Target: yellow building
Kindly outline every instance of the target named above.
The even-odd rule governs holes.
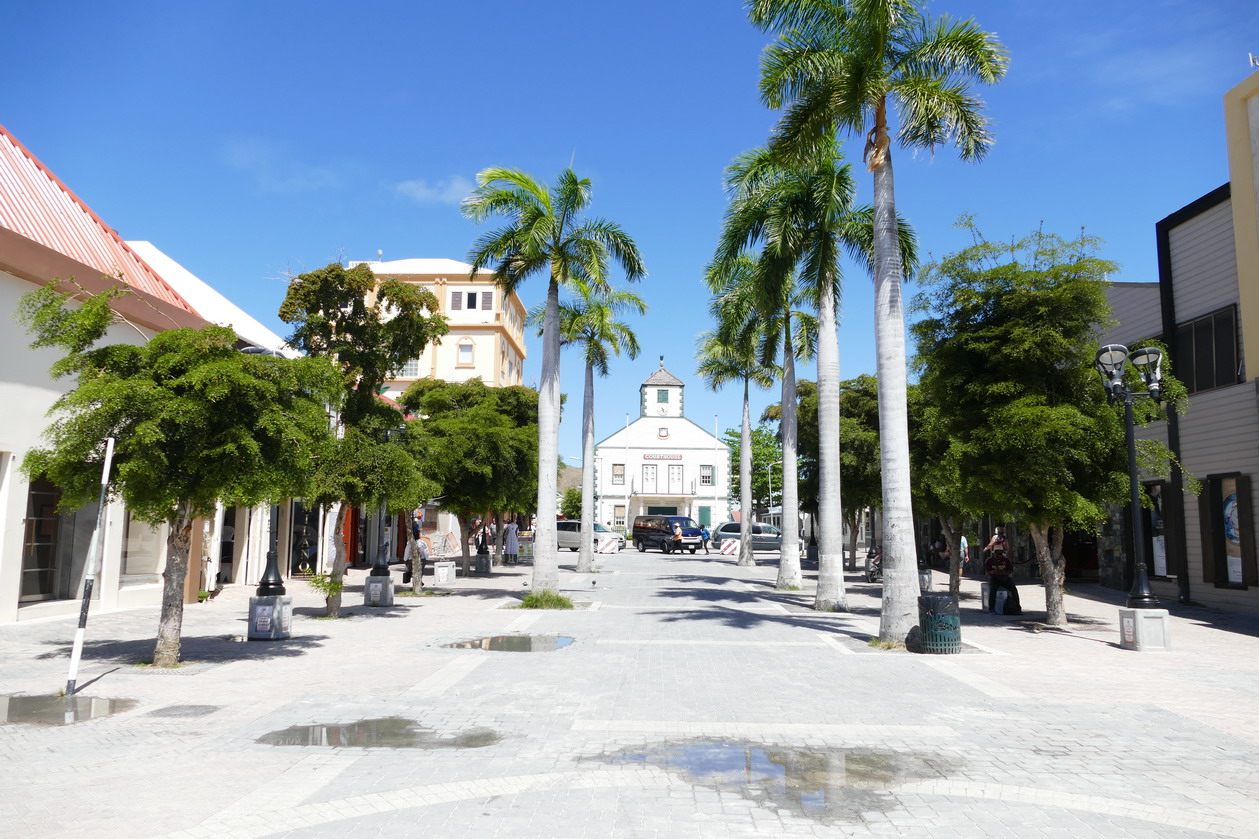
[[[497,387],[523,384],[522,368],[526,353],[524,339],[525,308],[516,293],[506,293],[494,283],[491,270],[483,270],[470,277],[471,266],[455,260],[439,258],[416,258],[403,260],[350,263],[350,267],[366,263],[377,276],[391,278],[425,287],[438,298],[441,314],[448,320],[449,332],[438,344],[429,346],[420,357],[407,363],[395,378],[387,383],[386,395],[396,399],[417,379],[429,378],[461,383],[479,377],[486,385]]]

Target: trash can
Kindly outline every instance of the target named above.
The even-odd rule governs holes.
[[[491,558],[489,553],[479,553],[475,555],[475,563],[474,567],[477,574],[482,574],[487,575],[491,573]]]
[[[922,652],[930,654],[956,654],[961,652],[960,613],[957,597],[945,593],[923,594],[918,599]]]

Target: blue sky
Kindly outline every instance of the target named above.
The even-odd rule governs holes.
[[[758,61],[767,38],[748,25],[739,0],[606,2],[485,0],[475,3],[287,0],[20,3],[2,0],[7,42],[0,56],[0,121],[125,238],[149,240],[282,335],[276,315],[287,276],[343,259],[463,258],[480,229],[460,216],[457,204],[484,166],[514,166],[548,180],[570,162],[595,185],[593,212],[620,222],[642,248],[649,275],[638,288],[652,309],[633,323],[644,349],[637,361],[616,360],[610,378],[597,382],[597,437],[612,433],[635,408],[637,387],[664,355],[667,368],[688,382],[688,414],[704,428],[738,424],[738,388],[712,395],[693,376],[694,335],[709,326],[701,272],[713,249],[724,206],[722,172],[735,154],[763,142],[776,117],[757,101]],[[1124,266],[1116,280],[1154,281],[1154,222],[1227,181],[1221,96],[1249,72],[1247,52],[1259,52],[1259,5],[1252,0],[1058,0],[940,0],[930,12],[972,17],[1003,40],[1013,58],[1006,81],[983,92],[998,142],[983,164],[961,164],[947,147],[931,155],[895,152],[898,208],[918,230],[924,252],[942,255],[968,243],[953,221],[972,212],[989,238],[1018,236],[1038,226],[1070,236],[1083,227],[1107,240],[1103,255]],[[874,372],[870,278],[848,267],[840,337],[843,375]],[[579,456],[580,360],[574,355],[563,362],[563,387],[571,399],[561,431],[561,454]],[[541,344],[531,336],[526,382],[537,376]],[[521,289],[527,307],[542,299],[540,278]],[[869,176],[859,172],[860,200],[870,201]],[[767,392],[754,395],[754,412],[778,397]]]

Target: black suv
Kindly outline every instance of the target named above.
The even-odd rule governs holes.
[[[679,550],[689,550],[691,554],[695,553],[700,544],[700,528],[689,516],[647,515],[635,517],[633,524],[632,537],[635,546],[642,553],[650,547],[659,547],[665,554],[674,550],[673,533],[675,524],[681,525],[683,538]]]

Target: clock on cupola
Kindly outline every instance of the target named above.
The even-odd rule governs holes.
[[[684,383],[665,369],[662,355],[660,358],[660,367],[640,385],[640,417],[678,418],[683,416],[683,399]]]

